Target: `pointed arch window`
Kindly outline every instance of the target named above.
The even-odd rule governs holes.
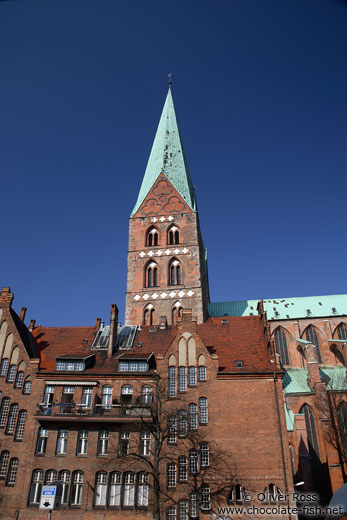
[[[315,456],[319,457],[319,449],[316,429],[314,415],[311,408],[306,404],[302,406],[300,413],[302,413],[305,415],[305,419],[307,436],[309,451],[311,456]]]
[[[180,236],[179,229],[175,226],[171,226],[168,231],[168,245],[172,245],[179,244],[180,242]]]
[[[9,359],[8,358],[4,358],[1,362],[0,369],[0,376],[4,377],[5,376],[6,376],[9,363]]]
[[[143,315],[143,325],[145,325],[150,326],[154,324],[154,320],[155,312],[154,306],[151,304],[149,304],[149,305],[145,307]]]
[[[347,325],[344,323],[340,323],[337,328],[337,332],[339,340],[346,340],[347,338]]]
[[[276,352],[279,357],[279,360],[282,365],[289,365],[289,356],[288,351],[287,338],[285,333],[283,329],[279,328],[275,330],[275,338]]]
[[[177,318],[180,318],[182,314],[182,307],[180,302],[176,302],[173,307],[172,310],[172,325],[175,325],[177,322]]]
[[[158,230],[154,227],[153,227],[149,229],[146,236],[146,246],[150,247],[159,245],[159,235]]]
[[[182,283],[182,271],[180,263],[177,259],[173,259],[170,263],[169,268],[169,285],[181,285]]]
[[[4,479],[6,477],[8,464],[9,458],[9,451],[2,451],[0,457],[0,479]]]
[[[312,325],[308,326],[305,332],[306,338],[306,340],[312,343],[316,348],[317,355],[318,361],[319,363],[323,363],[322,362],[319,339],[316,329],[315,329]]]
[[[157,287],[158,285],[158,267],[156,263],[155,262],[151,262],[146,266],[145,277],[145,282],[146,287]]]
[[[8,397],[4,397],[2,400],[0,411],[0,427],[5,427],[7,421],[7,417],[10,405],[10,398]]]

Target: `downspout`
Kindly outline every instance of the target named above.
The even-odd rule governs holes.
[[[278,395],[276,382],[277,380],[276,373],[274,373],[274,386],[275,394],[276,408],[278,423],[279,432],[281,445],[281,453],[283,468],[284,477],[285,489],[285,496],[288,497],[288,484],[287,476],[286,471],[285,457],[284,452],[283,439],[281,427],[280,415],[278,399]],[[288,506],[290,509],[290,503],[288,498],[287,499]],[[293,518],[292,517],[290,511],[289,512],[289,519]]]

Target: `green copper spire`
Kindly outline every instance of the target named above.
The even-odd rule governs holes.
[[[146,196],[158,177],[163,172],[168,179],[173,185],[191,209],[196,210],[196,203],[194,189],[192,184],[186,159],[176,117],[171,91],[170,87],[169,89],[161,116],[144,176],[137,201],[131,215],[132,216],[136,213]]]

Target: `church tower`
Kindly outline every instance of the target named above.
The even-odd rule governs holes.
[[[174,324],[184,308],[189,308],[200,323],[207,319],[207,307],[209,295],[206,253],[201,236],[194,189],[191,180],[176,117],[171,90],[169,88],[136,204],[130,217],[129,228],[129,241],[125,324],[130,325],[157,325],[165,318],[168,324]]]

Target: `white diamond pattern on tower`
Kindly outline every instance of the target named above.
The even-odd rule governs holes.
[[[185,294],[185,292],[184,291],[180,291],[178,294],[179,297],[183,297]]]
[[[156,293],[155,292],[152,296],[152,300],[153,298],[154,300],[158,298],[159,295]]]
[[[150,297],[147,293],[143,295],[143,299],[146,300]]]
[[[172,298],[176,296],[176,293],[173,291],[169,293],[170,298]]]
[[[137,302],[141,297],[140,295],[136,294],[134,297],[134,298]]]
[[[163,299],[167,297],[167,293],[163,292],[164,293],[161,293],[160,297]]]
[[[194,293],[192,290],[190,290],[187,292],[187,296],[191,297]]]

